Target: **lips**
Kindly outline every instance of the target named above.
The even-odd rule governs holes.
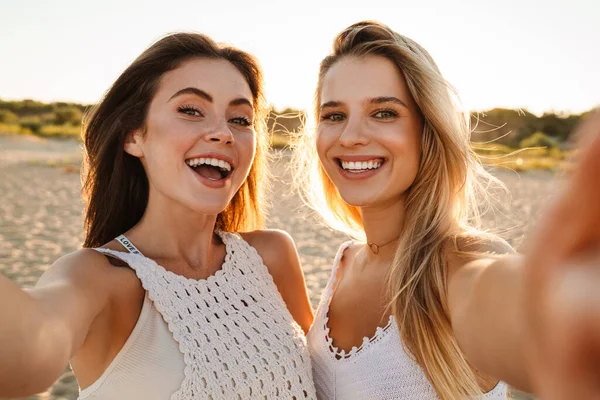
[[[216,188],[225,186],[225,182],[231,175],[234,169],[234,168],[230,160],[220,155],[210,154],[208,155],[193,157],[185,160],[185,161],[189,168],[193,171],[195,175],[201,182],[210,187]]]
[[[340,174],[345,178],[352,180],[360,180],[367,179],[378,173],[381,168],[385,165],[386,161],[385,158],[373,156],[342,156],[335,159],[340,171]]]
[[[345,161],[338,158],[338,163],[344,170],[349,171],[358,171],[356,172],[362,171],[371,170],[380,168],[383,163],[383,160],[379,158],[374,158],[376,159],[371,159],[363,161]]]

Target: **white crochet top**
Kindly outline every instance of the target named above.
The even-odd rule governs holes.
[[[118,238],[130,253],[99,248],[95,250],[120,258],[134,270],[147,293],[139,319],[127,342],[97,382],[80,392],[80,399],[143,400],[238,399],[316,399],[306,341],[301,328],[293,319],[259,254],[237,234],[219,233],[226,247],[226,258],[221,270],[204,280],[189,279],[168,271],[150,259],[143,256],[123,235]]]
[[[308,344],[312,360],[314,381],[318,399],[323,400],[339,399],[344,400],[382,400],[393,399],[416,400],[429,400],[438,399],[435,390],[420,367],[403,345],[395,318],[391,315],[385,327],[378,327],[373,337],[365,337],[360,347],[353,347],[348,353],[333,346],[333,339],[329,337],[328,318],[328,310],[333,291],[337,269],[344,251],[352,242],[348,242],[341,246],[336,256],[330,279],[322,296],[315,320],[307,336]],[[500,382],[496,387],[481,398],[486,400],[506,399],[506,385]]]

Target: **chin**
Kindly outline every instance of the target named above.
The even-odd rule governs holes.
[[[223,201],[206,201],[209,199],[204,199],[200,203],[199,201],[187,202],[186,207],[196,214],[207,215],[217,215],[224,211],[228,205],[230,201],[221,200]]]
[[[359,207],[365,207],[377,204],[378,200],[376,197],[370,195],[366,196],[364,192],[360,193],[353,192],[353,193],[344,192],[340,192],[340,195],[344,201],[348,204],[352,206]]]
[[[385,191],[380,191],[377,193],[368,193],[369,189],[340,191],[339,191],[341,198],[348,204],[355,207],[367,208],[368,207],[388,207],[399,202],[402,202],[404,196],[403,192],[398,192],[398,194],[393,195]]]

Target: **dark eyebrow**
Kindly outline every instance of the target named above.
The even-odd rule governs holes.
[[[342,103],[337,101],[331,101],[321,104],[320,108],[321,112],[323,109],[329,108],[333,108],[338,107],[342,105]]]
[[[404,107],[409,108],[403,101],[396,97],[392,96],[381,96],[379,97],[375,97],[367,100],[366,102],[372,104],[378,104],[390,102],[400,105]],[[342,105],[342,103],[337,101],[331,101],[324,103],[320,106],[320,110],[328,108],[333,108],[338,107]]]
[[[246,98],[238,98],[233,100],[228,104],[231,106],[247,105],[253,108],[253,105],[251,101]]]
[[[210,102],[213,102],[213,97],[204,91],[193,87],[188,87],[183,89],[182,89],[175,93],[169,100],[169,101],[178,96],[186,94],[193,94],[206,100]]]
[[[186,94],[192,94],[202,98],[212,103],[214,98],[206,92],[197,88],[191,87],[186,88],[182,89],[175,93],[169,100],[169,101],[178,96]],[[229,104],[230,106],[247,105],[252,108],[253,106],[252,102],[246,98],[239,98],[232,100]]]
[[[390,102],[409,108],[404,102],[396,97],[390,96],[384,96],[382,97],[376,97],[368,100],[367,102],[373,104],[378,104]]]

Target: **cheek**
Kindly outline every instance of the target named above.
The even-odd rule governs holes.
[[[145,162],[148,168],[154,172],[154,174],[162,175],[174,173],[174,166],[184,165],[185,152],[192,146],[186,141],[176,135],[171,135],[168,137],[160,135],[156,135],[147,142],[145,152]]]
[[[163,115],[159,115],[147,124],[147,133],[156,144],[157,151],[164,154],[168,152],[182,154],[188,151],[194,144],[197,140],[197,135],[198,127],[187,121]]]
[[[323,128],[319,127],[316,134],[315,140],[315,144],[318,155],[321,163],[325,164],[327,157],[327,153],[333,144],[334,140],[334,135],[331,129]]]
[[[399,151],[399,160],[402,166],[402,169],[406,175],[406,178],[412,182],[416,179],[419,169],[421,157],[421,134],[407,133],[398,138],[400,139],[397,144]]]
[[[421,145],[421,133],[414,127],[390,126],[381,137],[386,143],[386,147],[388,147],[400,161],[404,161],[412,163],[416,162],[420,159]]]
[[[257,143],[257,139],[255,135],[251,134],[246,134],[239,137],[238,140],[239,147],[238,154],[240,166],[248,170],[249,170],[256,154]]]
[[[406,142],[407,154],[409,155],[411,162],[414,166],[415,170],[419,167],[421,156],[421,144],[422,136],[421,132],[414,132],[406,138]]]

